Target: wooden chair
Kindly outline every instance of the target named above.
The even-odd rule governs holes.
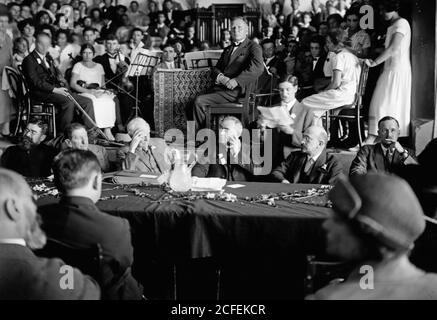
[[[357,131],[358,142],[360,147],[362,146],[362,123],[363,117],[361,114],[361,110],[363,106],[363,98],[366,88],[368,76],[369,68],[364,61],[361,64],[361,71],[360,78],[356,94],[354,100],[351,104],[343,106],[334,110],[327,111],[326,115],[323,117],[325,121],[325,127],[328,133],[330,132],[331,122],[333,120],[347,120],[347,123],[352,121],[356,123]],[[347,129],[345,133],[339,138],[342,140],[346,140],[349,136],[349,130]]]
[[[35,251],[35,254],[41,257],[52,258],[60,258],[67,264],[79,269],[83,273],[91,276],[100,284],[102,284],[102,268],[103,254],[101,245],[97,243],[89,247],[80,247],[70,244],[68,244],[52,238],[48,238],[45,247]]]
[[[327,285],[330,284],[340,283],[344,281],[350,272],[352,271],[352,267],[348,264],[344,262],[335,261],[319,260],[316,259],[316,256],[312,255],[307,255],[307,266],[306,277],[304,281],[305,289],[305,295],[313,294],[318,290]]]
[[[17,136],[19,132],[24,132],[26,124],[25,122],[26,118],[27,106],[26,102],[24,98],[24,92],[22,78],[19,72],[15,69],[11,67],[6,66],[4,69],[6,73],[8,79],[9,85],[13,95],[12,102],[16,111],[16,119],[15,124],[12,130],[14,136]]]
[[[36,100],[31,98],[29,88],[25,76],[20,72],[19,74],[21,79],[23,91],[22,99],[26,110],[25,112],[26,126],[32,117],[40,118],[44,119],[48,123],[49,127],[49,131],[55,139],[57,135],[56,122],[56,109],[54,104]]]

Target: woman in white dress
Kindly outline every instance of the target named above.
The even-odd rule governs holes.
[[[101,64],[93,62],[93,60],[95,53],[94,47],[88,44],[86,44],[81,47],[81,55],[83,60],[75,64],[73,68],[70,83],[71,88],[93,101],[93,106],[95,117],[95,121],[98,127],[102,129],[109,140],[113,141],[115,139],[111,132],[111,128],[114,127],[116,117],[114,95],[101,89],[104,84],[105,75],[104,70]]]
[[[331,81],[327,88],[323,91],[308,97],[302,100],[302,104],[313,110],[315,118],[315,124],[320,124],[320,119],[325,112],[329,110],[334,110],[346,105],[351,104],[354,100],[358,85],[361,71],[361,66],[360,61],[357,57],[344,47],[344,42],[348,36],[344,30],[339,29],[329,33],[326,39],[326,44],[330,52],[336,54],[331,57],[332,67],[332,76]]]
[[[412,76],[411,72],[410,53],[411,31],[408,21],[399,16],[399,5],[398,1],[389,0],[384,2],[384,11],[385,19],[391,23],[387,31],[385,45],[385,49],[376,60],[365,60],[369,67],[374,67],[385,62],[383,72],[379,78],[371,101],[369,112],[369,135],[364,144],[373,144],[376,140],[378,128],[378,121],[385,116],[391,116],[398,120],[400,126],[401,136],[408,136],[409,132],[411,101],[411,80]]]

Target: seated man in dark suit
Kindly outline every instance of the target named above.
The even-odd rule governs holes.
[[[60,108],[60,119],[59,127],[62,132],[67,125],[73,121],[75,106],[72,100],[67,97],[71,95],[91,118],[94,119],[94,111],[91,99],[69,92],[67,87],[67,83],[54,64],[53,58],[47,53],[51,45],[51,38],[46,33],[39,33],[36,38],[36,48],[23,60],[22,67],[23,73],[26,78],[28,84],[31,97],[37,101],[41,101],[47,103],[51,103]],[[92,128],[93,124],[81,113],[84,123],[88,128]]]
[[[400,166],[411,164],[417,164],[417,161],[415,160],[413,151],[403,147],[398,141],[400,133],[398,121],[395,118],[387,116],[379,120],[378,125],[378,133],[380,142],[374,145],[364,145],[358,152],[356,157],[351,164],[350,172],[350,176],[361,174],[365,174],[370,171],[393,172]]]
[[[262,51],[260,46],[247,38],[248,34],[248,25],[244,18],[238,17],[233,19],[231,29],[233,44],[224,50],[212,73],[213,81],[215,85],[212,93],[201,95],[196,98],[194,107],[193,114],[197,129],[201,129],[206,126],[205,121],[206,107],[226,103],[233,103],[238,102],[239,98],[249,89],[249,85],[255,83],[257,79],[262,73],[264,68],[263,65]]]
[[[325,63],[327,59],[327,55],[323,48],[325,47],[325,42],[322,37],[318,36],[314,36],[311,40],[310,45],[310,49],[313,62],[312,75],[312,80],[314,92],[315,93],[319,92],[324,89],[329,85],[331,78],[324,75],[324,69]]]
[[[328,137],[326,131],[321,127],[315,126],[311,126],[303,133],[302,151],[291,153],[287,159],[280,165],[272,171],[272,177],[274,181],[285,183],[298,183],[321,184],[334,184],[339,176],[342,174],[342,166],[340,161],[332,155],[327,155],[326,150],[326,145],[328,141]]]
[[[0,169],[0,296],[0,300],[27,300],[100,299],[99,285],[91,278],[84,275],[78,270],[66,265],[59,259],[47,259],[38,257],[31,251],[44,247],[46,240],[45,234],[40,228],[37,216],[37,209],[31,190],[24,179],[16,173],[5,169]],[[61,284],[70,272],[69,281],[64,281],[67,286],[63,288]]]
[[[105,42],[106,53],[95,57],[94,61],[102,65],[105,73],[106,88],[114,90],[117,94],[117,99],[114,100],[116,107],[116,124],[119,130],[120,131],[124,131],[122,127],[124,120],[127,120],[130,110],[127,106],[134,104],[134,101],[126,94],[123,84],[127,82],[123,73],[127,71],[130,61],[125,55],[119,52],[120,49],[118,40],[112,33],[106,37]]]
[[[221,119],[220,120],[218,156],[215,163],[208,161],[204,164],[196,163],[192,170],[192,176],[203,177],[216,177],[228,180],[229,181],[249,181],[253,180],[252,167],[252,162],[250,158],[250,146],[243,147],[242,143],[240,139],[243,129],[241,122],[236,118],[232,116],[228,116]]]
[[[53,165],[54,179],[56,186],[62,195],[59,203],[41,207],[40,210],[43,222],[42,228],[49,237],[79,247],[89,247],[98,243],[102,246],[103,254],[102,278],[101,283],[103,299],[141,299],[143,289],[131,275],[131,268],[133,261],[133,251],[130,228],[128,221],[124,219],[106,214],[98,209],[95,204],[100,199],[102,178],[101,169],[96,157],[91,151],[79,150],[68,150],[56,157]]]
[[[56,154],[56,150],[44,144],[43,142],[46,138],[48,128],[46,124],[40,120],[33,119],[28,124],[23,134],[22,139],[19,145],[8,147],[4,152],[1,158],[1,166],[10,169],[19,173],[26,177],[46,177],[51,175],[51,163]]]
[[[287,108],[288,111],[293,119],[293,125],[289,126],[280,126],[271,130],[272,137],[273,167],[275,167],[281,163],[284,159],[285,149],[301,148],[303,137],[303,132],[313,124],[314,115],[310,109],[306,108],[297,100],[295,96],[298,89],[298,81],[297,77],[291,76],[287,76],[279,85],[279,89],[281,100],[280,104],[274,105],[273,107],[281,106]],[[266,129],[265,120],[261,115],[258,120],[258,125],[263,132],[267,133]]]

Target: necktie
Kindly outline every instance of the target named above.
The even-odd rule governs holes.
[[[386,159],[386,163],[387,161],[388,166],[390,166],[392,162],[393,154],[390,149],[387,149],[385,157]]]
[[[314,159],[311,157],[312,158],[307,158],[307,160],[304,168],[304,172],[307,174],[309,174],[311,170],[314,163]]]

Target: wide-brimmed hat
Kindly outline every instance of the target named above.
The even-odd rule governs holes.
[[[396,176],[380,173],[370,173],[366,175],[356,176],[349,179],[345,177],[340,178],[329,194],[329,198],[332,202],[334,211],[341,216],[351,220],[356,220],[359,224],[360,228],[366,233],[370,234],[387,247],[397,250],[407,250],[412,249],[414,242],[421,234],[424,230],[425,226],[424,214],[420,204],[416,196],[411,188],[406,181]]]

